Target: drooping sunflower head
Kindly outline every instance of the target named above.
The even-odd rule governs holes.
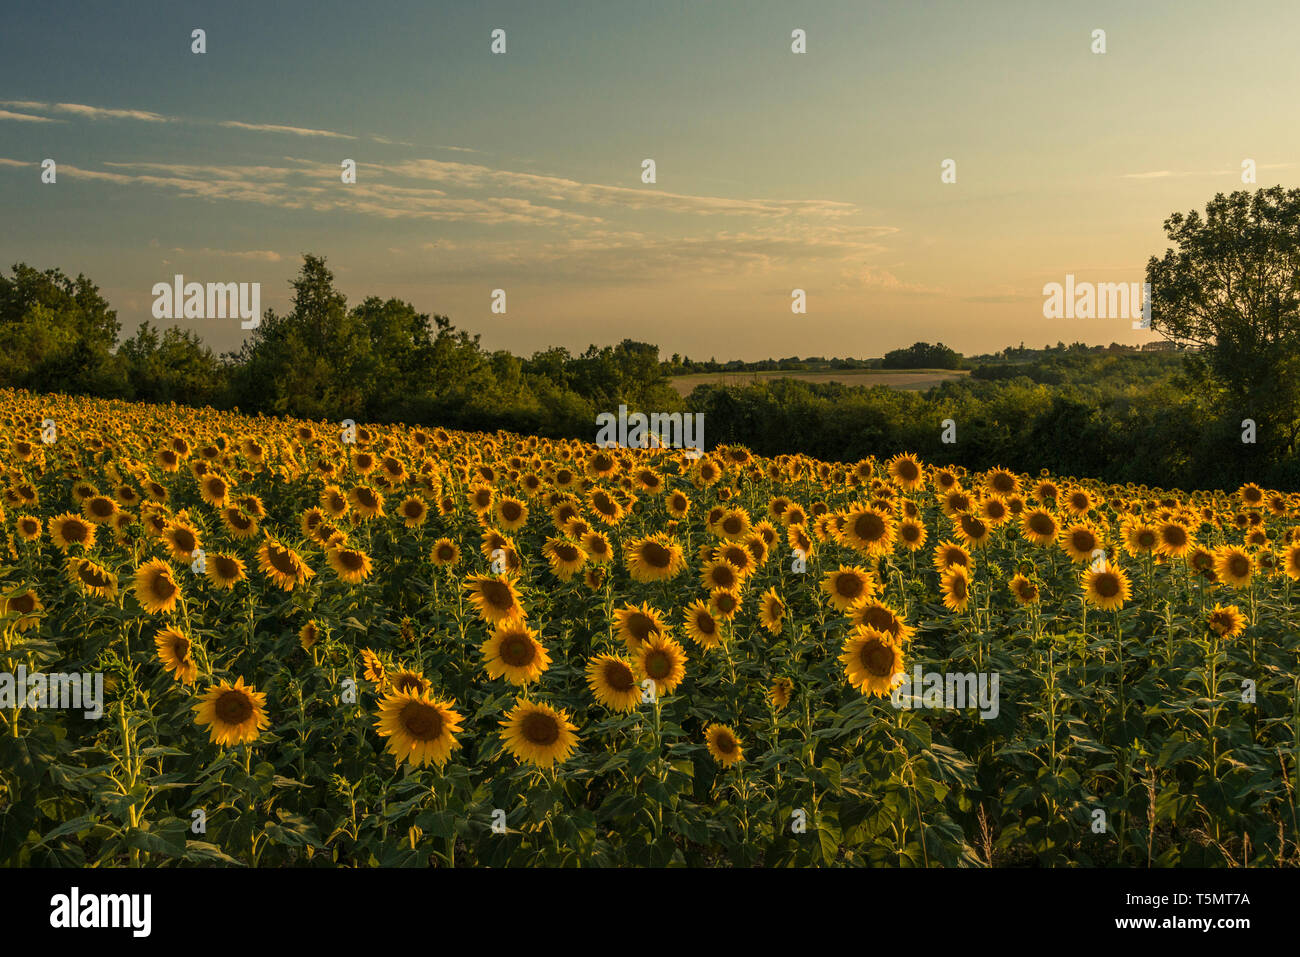
[[[760,625],[774,635],[779,634],[782,628],[786,607],[773,585],[761,597],[759,612]]]
[[[774,709],[778,711],[784,710],[790,703],[794,689],[793,679],[786,677],[782,677],[773,680],[769,688],[769,700]]]
[[[184,633],[175,628],[165,628],[158,632],[154,639],[158,657],[166,670],[172,673],[176,680],[183,684],[192,684],[198,677],[198,666],[193,656],[193,649],[191,641]]]
[[[1208,614],[1207,621],[1210,628],[1221,637],[1228,638],[1236,637],[1244,632],[1247,620],[1236,605],[1223,606],[1217,602],[1215,606]]]

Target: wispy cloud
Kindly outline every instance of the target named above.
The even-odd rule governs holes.
[[[358,137],[350,135],[331,131],[272,124],[255,124],[238,121],[222,121],[218,125],[228,128],[233,128],[251,131],[281,133],[299,136],[336,138],[350,140],[354,140]]]
[[[147,122],[170,122],[174,119],[149,111],[129,109],[116,109],[97,107],[83,104],[65,103],[45,103],[32,101],[0,100],[0,105],[22,109],[69,114],[88,119],[128,119]]]
[[[61,122],[52,118],[25,114],[17,113],[7,110],[0,109],[0,120],[6,120],[45,123]]]

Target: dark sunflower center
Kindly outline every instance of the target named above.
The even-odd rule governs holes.
[[[644,562],[656,568],[667,568],[671,562],[671,552],[660,543],[651,541],[643,544],[641,550],[641,556]]]
[[[549,715],[541,712],[530,712],[524,719],[522,723],[522,733],[526,740],[535,745],[544,746],[551,745],[559,739],[560,729],[556,720]]]
[[[892,673],[894,658],[893,650],[877,640],[872,640],[864,645],[859,655],[862,665],[868,672],[877,677],[887,677]]]
[[[150,584],[149,589],[152,596],[160,601],[164,601],[173,597],[177,591],[177,587],[165,571],[157,573]]]
[[[484,598],[492,607],[503,610],[513,607],[513,599],[508,584],[495,580],[488,579],[481,584],[481,591]]]
[[[1120,590],[1120,583],[1116,575],[1108,573],[1103,573],[1094,580],[1094,586],[1099,596],[1106,598],[1112,598],[1119,594]]]
[[[533,643],[524,635],[512,635],[504,639],[500,647],[500,655],[505,662],[513,667],[524,667],[530,664],[535,658],[535,649]]]
[[[847,598],[853,598],[861,595],[864,589],[864,583],[859,576],[851,574],[845,574],[837,577],[835,581],[835,589],[838,594]]]
[[[215,704],[215,713],[220,722],[227,725],[239,725],[251,718],[254,712],[252,702],[246,693],[236,690],[230,690],[221,694]]]
[[[604,680],[612,689],[618,692],[627,692],[635,687],[635,678],[630,668],[622,662],[612,661],[606,663],[604,670]]]
[[[425,703],[412,701],[405,705],[400,714],[399,720],[407,734],[419,741],[430,741],[439,737],[443,728],[443,719],[438,710]]]
[[[661,680],[669,676],[672,671],[672,660],[665,652],[656,650],[646,657],[645,670],[648,676],[657,680]]]

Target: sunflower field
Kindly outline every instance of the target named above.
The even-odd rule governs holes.
[[[1234,492],[1178,492],[992,469],[978,474],[900,456],[841,464],[720,446],[703,455],[431,428],[326,423],[0,391],[0,706],[0,864],[80,866],[238,865],[243,866],[1278,866],[1300,862],[1300,616],[1292,589],[1300,574],[1300,497],[1247,485]],[[102,714],[21,695],[18,674],[102,675]],[[945,699],[951,676],[994,677],[995,707]],[[913,676],[938,675],[934,689],[901,691]]]

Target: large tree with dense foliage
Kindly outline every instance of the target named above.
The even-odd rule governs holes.
[[[1216,195],[1204,212],[1174,213],[1163,224],[1173,247],[1148,262],[1147,278],[1152,290],[1151,327],[1173,342],[1200,350],[1189,358],[1189,366],[1227,419],[1248,418],[1258,423],[1260,452],[1271,460],[1294,455],[1300,431],[1300,190],[1278,187]]]

